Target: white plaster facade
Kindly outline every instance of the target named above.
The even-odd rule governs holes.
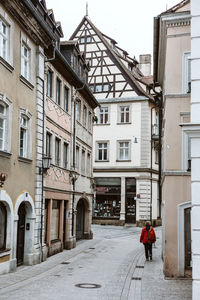
[[[191,185],[192,207],[191,217],[192,221],[191,223],[192,235],[192,261],[193,273],[192,275],[193,279],[192,300],[199,300],[200,290],[200,217],[200,200],[199,196],[200,192],[200,70],[200,51],[199,53],[200,45],[200,2],[197,0],[191,0],[191,122],[190,126],[191,144],[191,159],[192,163],[191,172]]]

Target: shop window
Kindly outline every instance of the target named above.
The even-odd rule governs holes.
[[[0,250],[5,250],[6,248],[6,235],[7,219],[7,211],[5,206],[1,201],[0,204]]]
[[[101,218],[115,218],[119,219],[120,215],[121,191],[121,178],[103,177],[104,178],[99,177],[95,178],[96,194],[96,200],[94,204],[94,217]]]
[[[59,231],[60,215],[60,201],[56,200],[52,200],[52,210],[51,227],[51,241],[54,241],[59,239]]]

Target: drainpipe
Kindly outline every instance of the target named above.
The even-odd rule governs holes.
[[[150,126],[151,130],[151,150],[150,157],[151,155],[150,167],[150,171],[151,169],[150,174],[151,178],[150,179],[150,191],[151,189],[150,198],[150,217],[151,225],[153,225],[152,222],[152,151],[153,153],[152,148],[153,145],[152,140],[152,110],[156,107],[152,107],[151,110],[151,128]]]

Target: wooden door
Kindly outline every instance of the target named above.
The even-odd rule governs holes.
[[[26,204],[22,203],[19,208],[18,214],[19,216],[18,224],[17,239],[17,264],[18,266],[23,264],[24,250],[25,231],[25,220],[26,214],[25,205]]]
[[[81,200],[83,199],[79,200],[77,207],[76,224],[76,239],[79,240],[84,238],[84,222],[85,210],[85,206],[83,200]]]

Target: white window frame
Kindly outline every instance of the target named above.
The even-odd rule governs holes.
[[[109,161],[109,142],[107,141],[97,141],[96,144],[96,161],[100,162],[104,162]],[[99,150],[102,150],[102,159],[99,159]],[[105,159],[105,149],[107,152],[107,159]],[[99,144],[100,146],[100,144],[104,145],[100,148]],[[108,144],[107,145],[105,148],[104,144]]]
[[[120,105],[119,108],[118,119],[118,123],[123,124],[130,124],[131,122],[131,106],[129,105]],[[121,117],[122,115],[122,108],[126,109],[125,110],[123,113],[124,113],[124,122],[122,122],[122,117]],[[126,115],[127,113],[128,112],[129,118],[129,119],[127,122],[127,118]],[[128,111],[126,110],[129,109],[128,110]]]
[[[20,109],[19,118],[19,157],[30,159],[31,159],[32,155],[32,134],[31,130],[32,126],[32,117],[31,113],[27,110],[23,109]],[[21,155],[20,150],[21,149],[20,146],[21,133],[21,129],[23,129],[24,130],[26,135],[25,138],[25,142],[23,151],[23,155]],[[27,123],[26,125],[22,124],[22,118],[25,118]]]
[[[29,47],[23,42],[22,41],[21,50],[21,74],[26,80],[30,81],[30,74],[31,62],[30,64],[31,56],[31,51]],[[24,49],[28,50],[27,51],[27,56],[24,55]]]
[[[34,46],[33,44],[25,34],[21,32],[21,73],[22,79],[25,78],[28,82],[33,83],[34,75],[34,62],[33,60]],[[28,63],[28,72],[26,77],[26,74],[24,72],[24,61],[27,61]],[[28,58],[24,57],[23,50],[24,46],[28,51]]]
[[[5,94],[1,94],[0,92],[0,104],[5,107],[5,113],[2,117],[3,120],[4,118],[4,125],[3,142],[3,146],[1,150],[0,148],[0,151],[9,152],[11,152],[11,139],[12,121],[12,102],[7,98]]]
[[[190,171],[191,163],[191,144],[190,142],[191,138],[197,137],[192,133],[191,129],[187,126],[184,127],[182,127],[182,170],[186,172],[189,171]]]
[[[110,120],[109,106],[108,108],[108,106],[103,106],[99,108],[99,115],[98,124],[104,125],[109,124]],[[107,123],[106,124],[105,119],[106,113],[108,117],[107,119]],[[101,116],[103,116],[103,121],[101,124]]]
[[[182,90],[184,94],[190,93],[191,89],[191,61],[190,56],[191,58],[191,53],[189,52],[185,52],[183,53],[182,64]]]
[[[121,140],[117,141],[117,160],[120,161],[127,161],[131,160],[131,141],[129,140]],[[120,156],[120,149],[123,149],[123,156],[121,159]],[[126,144],[124,143],[128,143],[128,145],[126,148],[124,144],[124,147],[122,147],[120,145],[121,143]],[[128,150],[128,155],[126,159],[125,155],[125,152],[127,148]]]
[[[12,66],[13,66],[13,31],[14,25],[13,27],[13,22],[6,12],[4,11],[2,7],[0,7],[0,57],[1,57],[8,63]],[[2,53],[2,40],[5,38],[7,42],[6,49],[6,56],[3,56]],[[6,25],[7,29],[7,34],[5,35],[3,34],[2,29],[2,23]]]

